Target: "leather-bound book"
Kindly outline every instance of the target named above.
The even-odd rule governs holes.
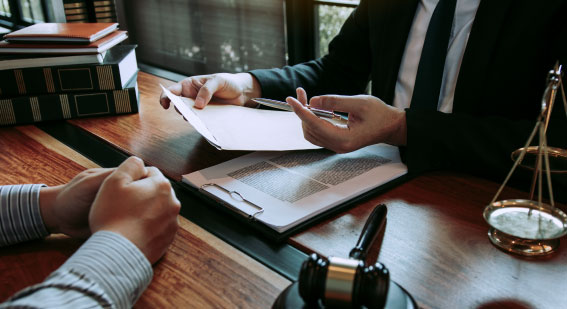
[[[11,43],[53,43],[76,44],[88,44],[96,41],[115,31],[118,27],[118,23],[39,23],[5,35],[4,39]]]
[[[138,70],[135,51],[135,45],[118,45],[109,50],[105,55],[101,63],[81,63],[49,66],[49,59],[56,59],[61,57],[38,58],[29,60],[31,61],[46,59],[43,64],[34,67],[16,68],[0,70],[0,99],[15,97],[58,93],[124,89],[127,83]],[[68,57],[78,57],[86,55],[74,56]],[[1,69],[2,61],[0,62]]]
[[[136,76],[135,74],[123,89],[102,91],[66,92],[33,96],[26,96],[3,99],[0,99],[0,126],[28,124],[41,122],[85,117],[104,116],[135,113],[138,113],[138,94]]]
[[[127,31],[117,30],[101,39],[89,44],[56,44],[52,43],[48,44],[37,44],[17,43],[13,43],[5,41],[0,42],[0,53],[19,54],[93,54],[102,53],[121,42],[127,38]]]

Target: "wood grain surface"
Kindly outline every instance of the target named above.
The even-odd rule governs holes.
[[[345,257],[354,244],[371,209],[380,202],[387,203],[389,212],[387,226],[381,242],[377,242],[371,255],[383,262],[391,271],[393,279],[409,290],[421,306],[427,308],[562,308],[567,302],[567,252],[563,243],[556,253],[545,258],[533,259],[522,258],[505,253],[492,246],[487,237],[488,225],[482,220],[482,211],[498,188],[499,184],[470,176],[445,173],[435,173],[421,176],[367,201],[290,238],[289,243],[304,251]],[[165,174],[177,180],[184,174],[228,160],[244,153],[219,151],[212,147],[173,110],[163,110],[158,102],[160,93],[159,82],[167,86],[171,82],[140,72],[139,81],[141,97],[139,114],[98,119],[77,119],[70,122],[128,153],[138,155],[145,161],[160,168]],[[502,197],[526,197],[525,193],[508,189]]]
[[[487,236],[488,227],[482,216],[483,209],[491,200],[499,185],[489,181],[469,176],[444,173],[434,173],[414,179],[379,196],[369,200],[343,214],[321,223],[302,233],[291,238],[291,242],[305,251],[312,251],[322,255],[346,257],[356,242],[366,219],[376,204],[385,203],[388,209],[386,228],[382,238],[372,248],[368,262],[373,264],[376,258],[390,270],[392,279],[408,290],[423,308],[559,308],[567,304],[567,279],[567,250],[565,237],[558,251],[544,258],[526,258],[505,253],[491,244]],[[518,190],[508,189],[503,193],[502,198],[527,198],[527,194]]]
[[[72,159],[81,156],[71,149],[52,138],[42,131],[33,126],[20,126],[18,127],[10,127],[0,128],[0,185],[26,183],[41,183],[52,186],[65,183],[81,171],[87,167],[93,167],[96,165],[83,157],[82,163],[78,163]],[[66,151],[68,156],[60,153]]]
[[[136,307],[143,308],[269,308],[279,294],[290,282],[269,270],[264,266],[182,217],[181,226],[173,243],[160,263],[154,270],[154,279],[146,292],[142,296]]]
[[[180,228],[172,244],[165,255],[154,267],[154,279],[135,307],[144,308],[231,308],[235,307],[256,308],[265,308],[270,306],[278,295],[290,282],[268,269],[264,266],[180,216]],[[32,126],[0,128],[0,185],[19,183],[44,183],[50,185],[64,184],[87,167],[97,167],[94,163]],[[72,239],[62,235],[53,235],[44,240],[37,240],[0,249],[0,302],[29,285],[41,282],[44,278],[61,265],[82,244],[81,240]]]
[[[220,163],[247,153],[232,151],[218,151],[203,138],[172,108],[164,110],[159,103],[159,99],[161,92],[160,84],[167,86],[172,84],[172,82],[141,71],[138,76],[138,85],[140,93],[140,106],[137,114],[93,118],[73,119],[68,122],[97,136],[128,154],[140,156],[148,165],[157,166],[167,176],[176,180],[181,180],[181,175]]]

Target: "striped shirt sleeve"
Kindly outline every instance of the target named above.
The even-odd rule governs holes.
[[[4,303],[0,304],[0,308],[99,308],[130,308],[136,301],[149,284],[153,275],[151,264],[137,247],[123,236],[109,231],[99,231],[91,236],[61,267],[54,272],[42,283],[27,288],[17,293]],[[0,244],[5,245],[46,236],[48,233],[44,225],[39,208],[39,190],[44,185],[16,185],[12,186],[0,186]]]
[[[44,282],[20,291],[5,303],[0,305],[0,308],[18,308],[22,307],[41,308],[131,308],[149,284],[153,275],[151,264],[137,247],[121,235],[107,231],[99,231],[91,236],[72,257],[67,260],[61,267],[50,275]]]
[[[35,239],[43,238],[49,234],[43,222],[40,211],[39,202],[39,195],[40,189],[45,185],[33,185],[28,184],[24,185],[16,185],[0,186],[0,247]]]

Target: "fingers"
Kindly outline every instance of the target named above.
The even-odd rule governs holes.
[[[306,106],[307,104],[307,96],[306,92],[303,88],[299,87],[296,89],[297,99],[302,105]]]
[[[69,183],[75,183],[73,182],[83,181],[84,179],[88,179],[92,177],[96,177],[100,174],[105,174],[104,178],[105,177],[111,174],[115,169],[113,168],[92,168],[83,171],[76,175]]]
[[[143,161],[139,158],[135,157],[128,157],[109,177],[109,179],[113,179],[119,181],[124,184],[130,183],[132,182],[146,177],[148,173],[148,169],[144,165]]]
[[[337,111],[351,113],[363,113],[362,109],[367,105],[367,101],[366,96],[351,96],[329,95],[325,95],[321,96],[317,96],[310,99],[310,107],[326,110],[333,111]]]
[[[164,194],[164,192],[169,193],[171,189],[171,186],[169,182],[161,173],[157,168],[153,167],[147,167],[146,169],[148,172],[146,177],[137,180],[132,183],[132,186],[135,186],[140,192],[144,192],[148,195]]]
[[[350,137],[348,128],[341,128],[336,126],[332,126],[323,130],[315,130],[305,125],[304,124],[303,129],[305,139],[315,145],[323,147],[338,153],[346,153],[354,150],[352,141]]]
[[[178,96],[182,96],[190,98],[195,98],[197,94],[199,89],[203,84],[202,80],[205,80],[210,77],[204,76],[192,76],[194,77],[189,77],[175,84],[171,85],[167,88],[171,93]],[[171,102],[167,95],[162,91],[160,98],[160,103],[165,109],[169,108]]]
[[[170,91],[170,92],[178,96],[182,94],[183,87],[182,83],[176,83],[166,88]],[[168,109],[170,105],[170,100],[162,90],[162,92],[160,96],[160,103],[164,109]]]
[[[177,199],[169,181],[156,167],[146,167],[148,172],[146,177],[136,182],[136,185],[142,186],[146,186],[147,191],[156,191],[156,193],[163,194],[171,195],[175,198],[170,200],[179,203]]]
[[[301,119],[303,123],[309,127],[314,130],[324,130],[335,126],[326,121],[321,119],[317,116],[305,106],[301,104],[298,100],[292,97],[286,98],[286,102],[291,106],[293,110],[296,114]]]
[[[248,102],[250,97],[256,97],[260,95],[259,84],[253,82],[256,80],[248,73],[231,74],[227,73],[220,73],[216,74],[204,75],[190,77],[168,88],[173,94],[195,100],[194,107],[202,109],[212,100],[218,103],[224,104],[239,105],[241,106]],[[164,108],[168,108],[172,104],[163,92],[160,98],[160,103]]]
[[[206,79],[205,79],[202,81],[197,78],[195,78],[191,80],[191,84],[192,88],[197,90],[197,91],[202,87],[204,82],[206,82]]]
[[[164,92],[162,90],[162,92],[160,96],[160,104],[164,109],[168,109],[170,105],[170,100]]]
[[[91,168],[83,171],[81,174],[91,175],[93,174],[97,174],[103,172],[110,172],[114,171],[114,168]]]
[[[86,170],[82,173],[84,173],[88,176],[93,177],[99,177],[102,175],[106,175],[106,176],[110,175],[114,170],[115,172],[115,168],[94,168]]]
[[[292,97],[287,97],[286,102],[291,106],[293,110],[303,122],[306,122],[310,124],[315,124],[321,121],[325,121],[320,119],[305,106],[301,104],[301,102],[296,99]]]
[[[103,169],[96,169],[84,171],[86,172],[86,177],[85,179],[91,187],[98,189],[103,181],[110,175],[115,171],[115,169],[107,168]]]
[[[286,102],[291,105],[294,111],[302,121],[302,126],[305,139],[315,145],[323,147],[338,152],[347,152],[350,146],[348,140],[349,127],[336,126],[325,120],[321,119],[314,114],[306,107],[300,104],[300,102],[292,97],[287,97]]]
[[[196,96],[195,103],[195,108],[203,108],[209,103],[215,92],[217,92],[221,85],[221,79],[217,77],[213,77],[205,82],[200,88]]]
[[[181,82],[172,85],[166,88],[173,94],[178,96],[181,95],[182,95],[183,87],[183,82]]]
[[[161,172],[155,167],[151,166],[146,168],[147,169],[147,173],[146,178],[161,178],[165,179],[165,178]]]

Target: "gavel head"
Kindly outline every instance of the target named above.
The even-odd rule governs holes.
[[[329,259],[313,254],[302,265],[299,277],[299,294],[309,308],[323,306],[327,307],[358,308],[364,306],[368,308],[384,308],[390,282],[388,269],[380,263],[368,266],[361,260],[330,257]]]

